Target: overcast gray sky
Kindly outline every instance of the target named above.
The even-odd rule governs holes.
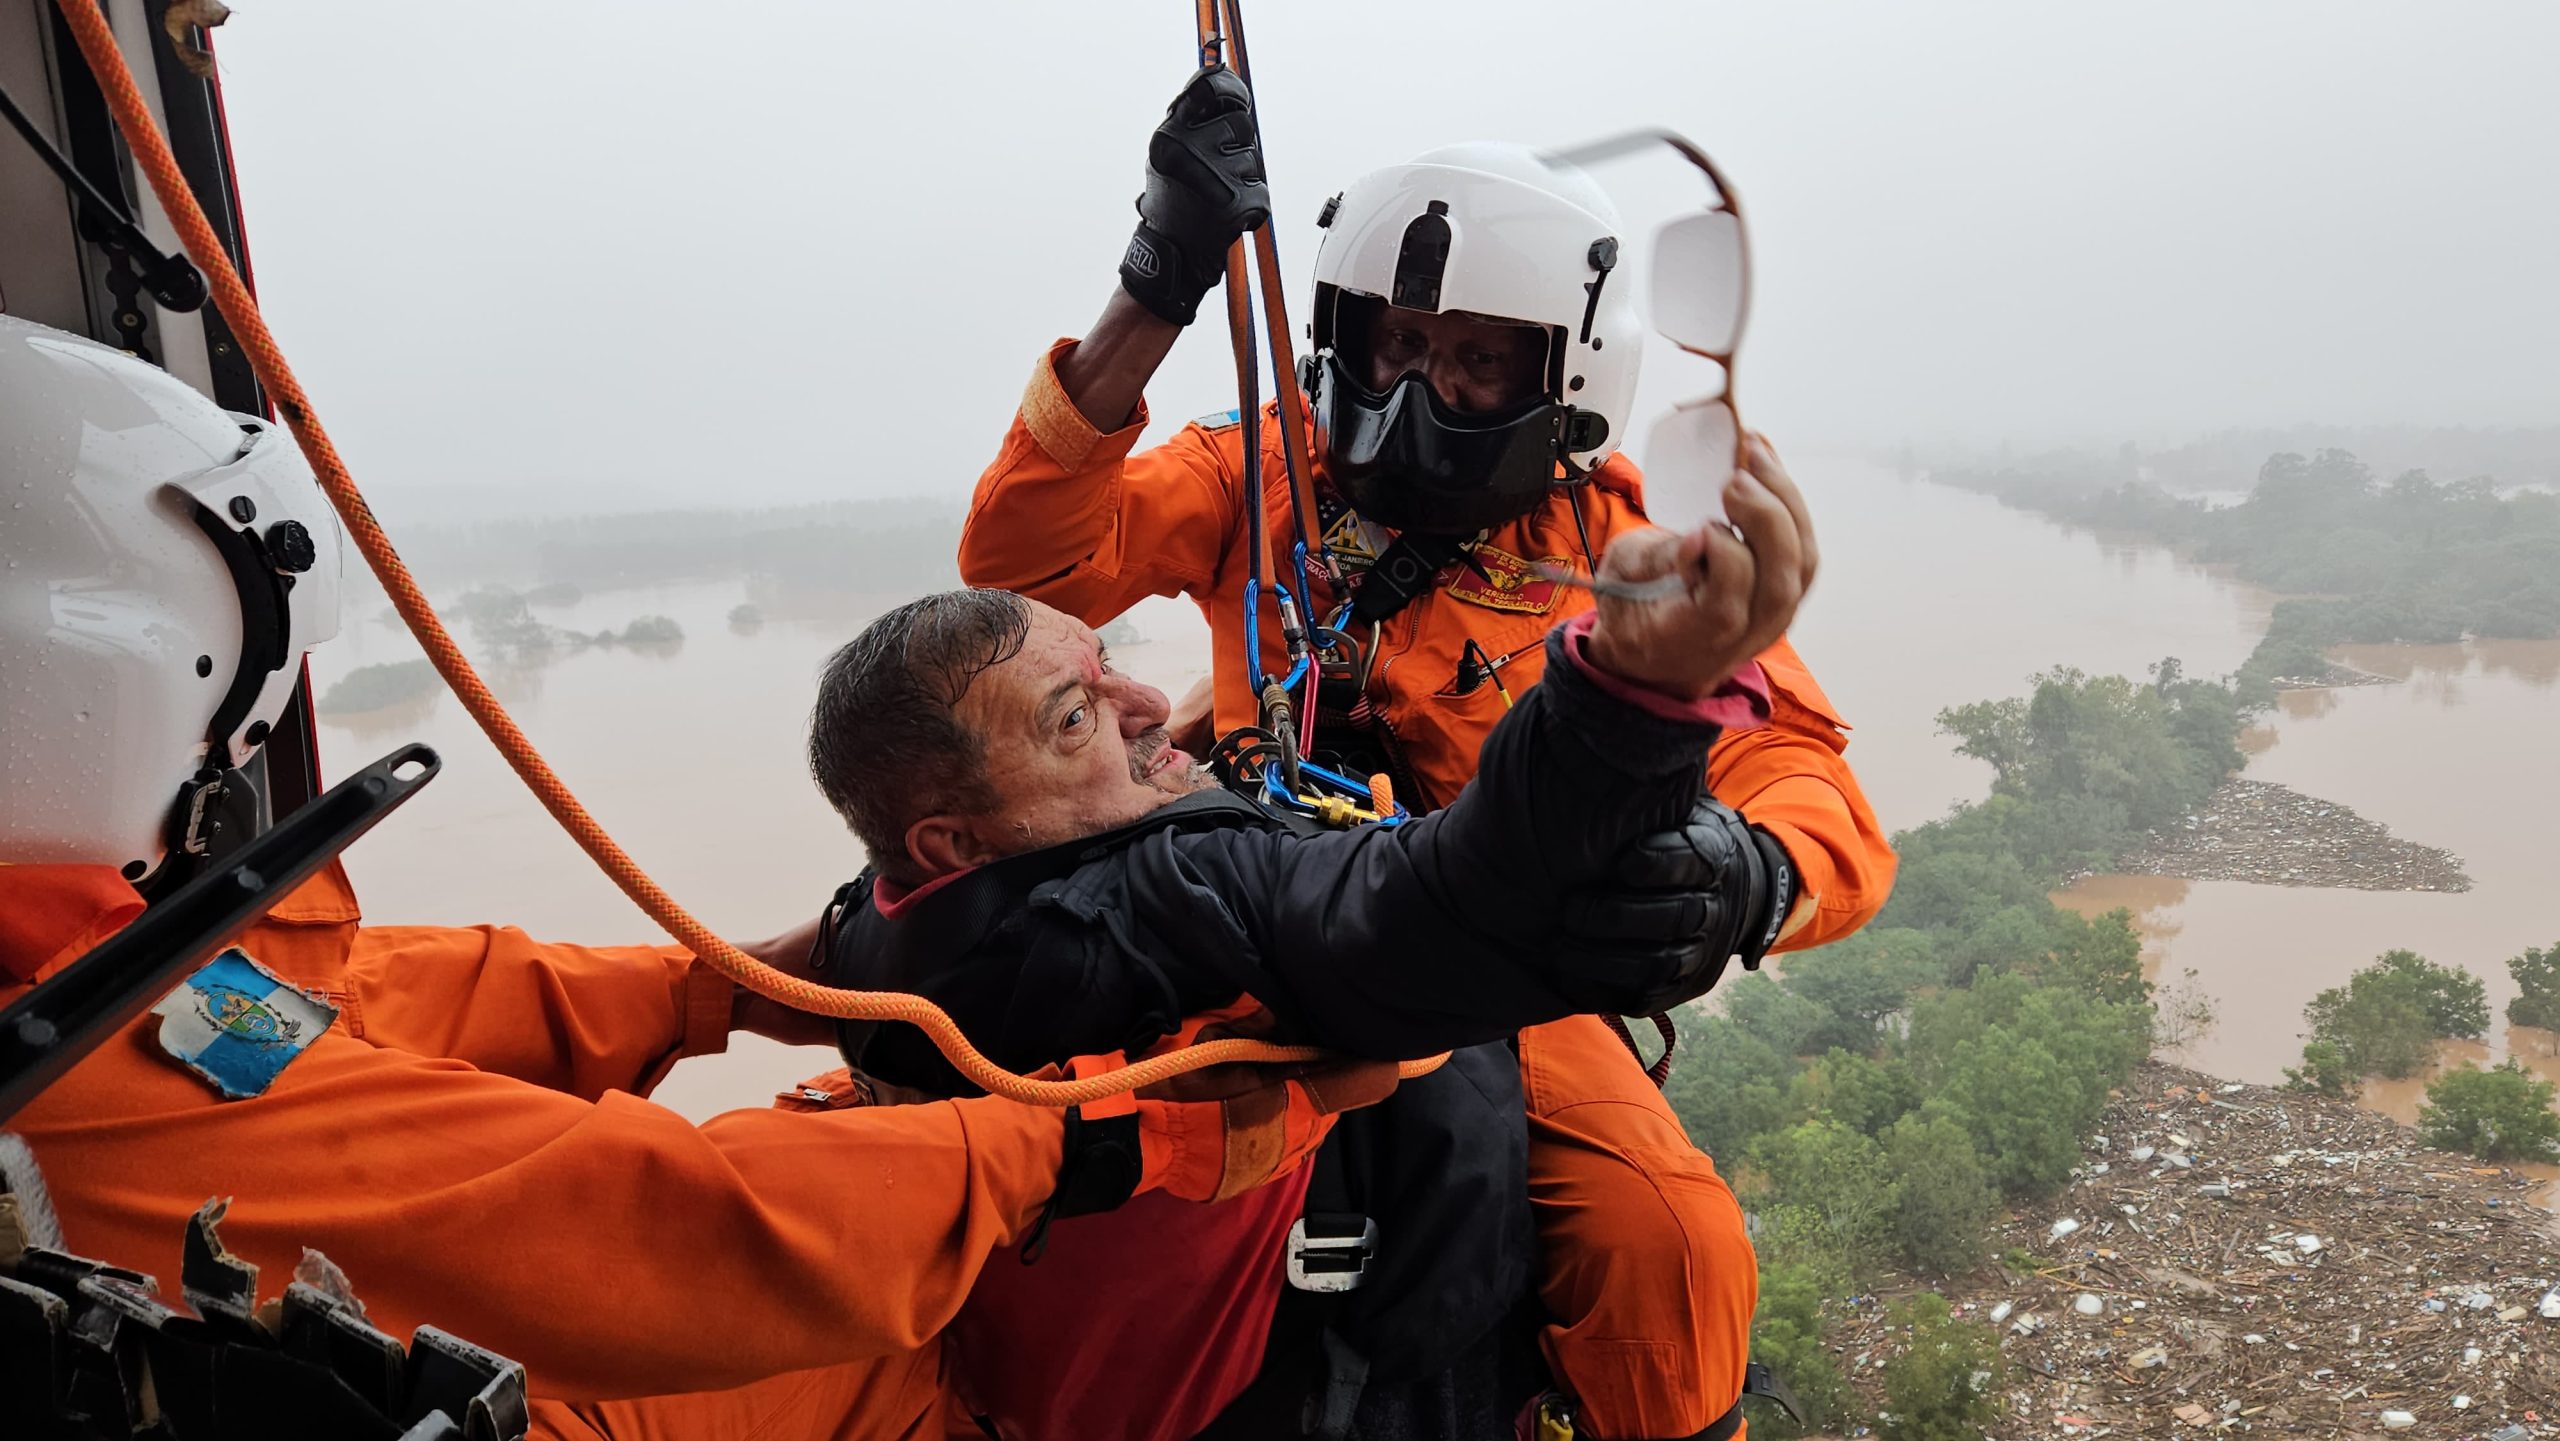
[[[1726,165],[1745,199],[1760,271],[1739,391],[1747,418],[1793,449],[1919,441],[2173,440],[2227,424],[2560,424],[2560,6],[2544,3],[1754,4],[1264,1],[1247,9],[1293,311],[1302,316],[1319,202],[1360,171],[1460,138],[1563,144],[1639,124],[1681,129]],[[1044,342],[1082,329],[1104,300],[1131,221],[1146,135],[1192,66],[1189,4],[758,5],[241,0],[220,48],[259,288],[289,355],[385,509],[723,504],[968,491]],[[1151,396],[1164,423],[1233,404],[1230,362],[1214,319],[1180,349]]]

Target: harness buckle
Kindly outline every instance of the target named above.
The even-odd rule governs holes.
[[[1365,1215],[1319,1214],[1303,1216],[1291,1225],[1285,1247],[1287,1284],[1294,1289],[1318,1293],[1335,1293],[1358,1289],[1365,1283],[1367,1266],[1377,1253],[1378,1231],[1375,1221]]]

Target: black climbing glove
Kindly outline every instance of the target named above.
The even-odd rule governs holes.
[[[1794,867],[1780,842],[1711,797],[1701,796],[1683,827],[1636,839],[1620,854],[1607,883],[1566,896],[1554,949],[1555,984],[1561,992],[1594,1013],[1652,1015],[1704,995],[1735,959],[1756,970],[1781,928],[1797,891]]]
[[[1232,70],[1217,67],[1200,69],[1173,101],[1149,143],[1146,188],[1136,203],[1141,218],[1118,271],[1124,288],[1150,312],[1174,324],[1190,324],[1203,297],[1220,281],[1231,242],[1268,220],[1270,205],[1249,89]]]

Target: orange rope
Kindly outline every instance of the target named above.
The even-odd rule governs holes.
[[[1307,406],[1298,381],[1272,220],[1268,219],[1251,234],[1264,309],[1287,477],[1292,488],[1292,507],[1298,541],[1313,564],[1330,567],[1319,533],[1320,511],[1313,487],[1313,469],[1307,446],[1308,426]],[[1216,0],[1225,25],[1230,64],[1251,91],[1252,76],[1236,0]],[[1297,599],[1313,616],[1314,598],[1302,595]],[[1340,576],[1326,568],[1326,576],[1339,586]],[[1257,96],[1255,121],[1259,144],[1259,109]],[[1259,418],[1254,416],[1255,435],[1259,435]]]
[[[1044,1081],[1013,1074],[982,1055],[944,1010],[918,995],[827,987],[778,971],[719,938],[663,891],[599,825],[531,744],[455,644],[377,522],[186,182],[94,0],[56,0],[129,148],[195,265],[206,275],[215,303],[398,612],[459,700],[553,817],[642,910],[704,962],[742,987],[801,1010],[830,1017],[907,1023],[920,1028],[963,1076],[988,1093],[1031,1104],[1061,1106],[1089,1103],[1214,1065],[1233,1063],[1307,1063],[1330,1058],[1320,1049],[1228,1038],[1197,1043],[1082,1080]],[[1409,1076],[1435,1067],[1436,1059],[1400,1067]]]

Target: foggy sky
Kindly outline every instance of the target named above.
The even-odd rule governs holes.
[[[1640,124],[1680,129],[1718,156],[1745,198],[1759,274],[1739,382],[1745,417],[1789,447],[2180,439],[2229,424],[2560,424],[2560,5],[2283,3],[2129,5],[1262,1],[1247,8],[1293,315],[1303,319],[1319,202],[1361,171],[1464,138],[1560,145]],[[1099,311],[1132,220],[1147,133],[1192,67],[1189,4],[755,5],[241,0],[219,47],[258,285],[272,322],[357,472],[395,518],[459,511],[782,502],[852,495],[964,494],[998,439],[1038,349]],[[1215,299],[1150,394],[1160,428],[1235,403]]]

